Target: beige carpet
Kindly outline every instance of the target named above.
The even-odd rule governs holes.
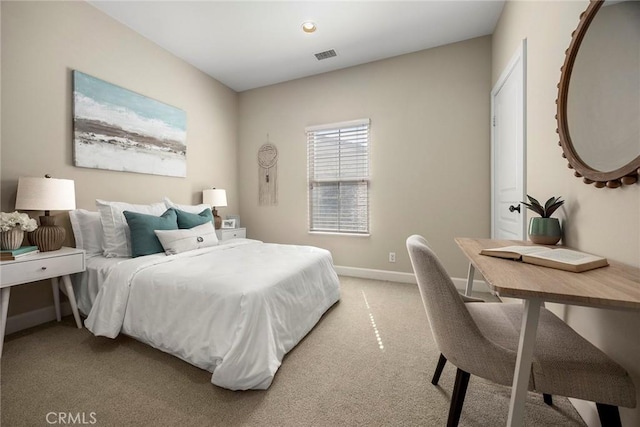
[[[72,317],[7,336],[1,364],[1,422],[3,427],[47,425],[47,413],[84,414],[86,423],[96,419],[95,426],[380,426],[444,426],[456,368],[447,363],[438,388],[429,382],[438,358],[416,286],[342,277],[342,300],[328,311],[311,333],[286,356],[269,391],[232,392],[210,384],[211,374],[123,335],[115,340],[94,337],[88,331],[75,329]],[[461,418],[460,426],[497,426],[506,424],[510,390],[472,376]],[[525,424],[529,426],[585,426],[567,399],[554,396],[554,407],[544,406],[541,396],[529,393]]]

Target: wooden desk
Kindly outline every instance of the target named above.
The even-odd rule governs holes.
[[[500,296],[524,299],[524,310],[509,411],[508,426],[519,426],[523,424],[524,409],[541,304],[546,301],[566,304],[605,308],[628,309],[640,310],[640,269],[609,260],[610,266],[579,273],[574,273],[515,261],[480,255],[480,249],[516,245],[530,245],[531,242],[503,240],[456,238],[455,241],[470,261],[470,275],[472,280],[474,267],[482,274],[491,290]]]

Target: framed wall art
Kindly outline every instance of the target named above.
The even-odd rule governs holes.
[[[186,115],[185,111],[88,75],[78,71],[73,71],[73,119],[74,141],[74,166],[180,177],[186,177]]]

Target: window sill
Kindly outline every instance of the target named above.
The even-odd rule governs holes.
[[[370,233],[362,234],[364,233],[357,233],[335,232],[313,231],[309,231],[308,234],[315,235],[331,235],[336,236],[357,237],[370,237]]]

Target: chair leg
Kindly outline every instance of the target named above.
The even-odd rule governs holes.
[[[553,404],[552,395],[543,393],[543,397],[544,403],[548,405],[548,406],[552,406]]]
[[[452,395],[450,407],[447,424],[447,427],[457,427],[459,422],[467,389],[468,383],[470,378],[470,374],[458,368],[456,374],[454,389]]]
[[[599,417],[602,427],[621,427],[621,422],[618,407],[606,404],[596,403],[597,408]]]
[[[437,366],[433,376],[432,381],[431,381],[433,385],[437,385],[439,381],[442,372],[447,360],[443,354],[440,354]]]

